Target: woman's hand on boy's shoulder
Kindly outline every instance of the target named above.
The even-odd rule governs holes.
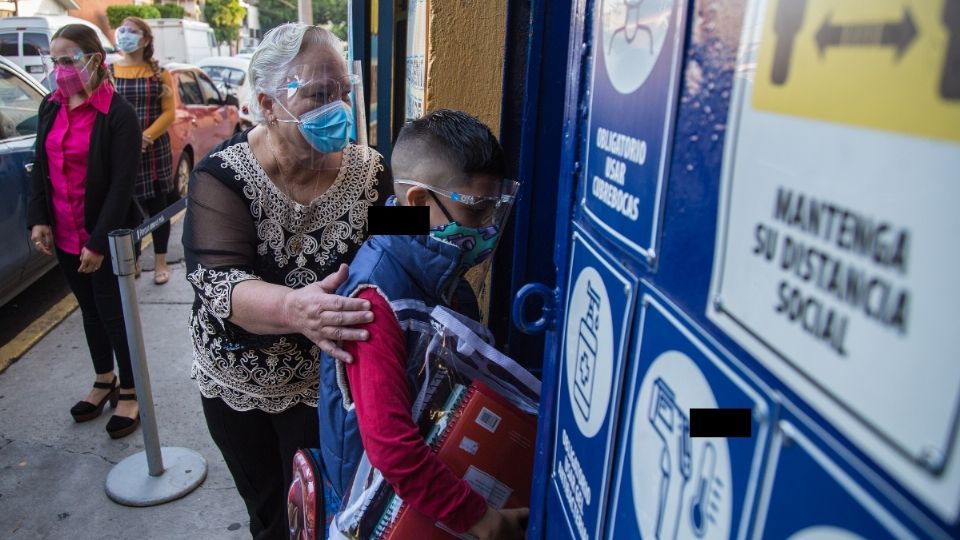
[[[290,290],[285,296],[283,302],[283,315],[285,326],[302,334],[315,343],[325,352],[333,357],[348,363],[354,359],[339,345],[343,341],[363,341],[369,338],[369,332],[356,326],[371,322],[373,318],[369,301],[360,299],[343,297],[335,293],[339,285],[348,278],[348,267],[344,264],[336,271],[319,282],[297,289]]]
[[[518,508],[498,510],[488,506],[487,511],[481,520],[468,531],[482,540],[506,540],[525,539],[526,529],[529,512],[529,508]]]

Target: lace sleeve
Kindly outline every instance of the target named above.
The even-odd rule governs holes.
[[[231,300],[233,286],[243,281],[261,278],[253,273],[257,237],[252,217],[246,203],[240,195],[208,173],[199,172],[192,174],[188,192],[188,202],[182,241],[187,265],[188,279],[201,302],[210,314],[216,318],[222,327],[232,313]]]
[[[383,206],[389,197],[395,194],[394,189],[393,176],[389,165],[383,157],[378,155],[377,160],[381,166],[376,174],[377,178],[377,185],[378,197],[374,205],[377,206]]]

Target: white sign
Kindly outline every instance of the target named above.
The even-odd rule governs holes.
[[[609,405],[613,375],[614,342],[610,302],[603,280],[598,272],[592,267],[584,267],[578,276],[571,295],[566,328],[566,365],[567,387],[573,416],[582,434],[587,437],[594,437],[603,425]]]
[[[857,444],[944,516],[956,516],[960,502],[957,418],[960,408],[960,289],[958,285],[960,214],[955,208],[960,197],[960,124],[944,126],[951,102],[937,97],[931,75],[929,96],[891,88],[889,107],[877,107],[870,118],[845,110],[841,104],[806,99],[810,92],[791,93],[791,85],[829,85],[839,79],[837,93],[854,92],[857,79],[846,80],[831,62],[855,61],[858,66],[877,64],[878,74],[891,69],[892,55],[901,54],[903,66],[924,62],[909,55],[930,55],[942,45],[917,4],[918,44],[898,52],[885,47],[845,46],[844,38],[822,31],[823,13],[831,12],[830,26],[856,24],[857,12],[831,11],[827,3],[810,0],[805,18],[787,17],[788,3],[752,1],[744,31],[726,142],[708,317]],[[901,2],[877,2],[867,15],[877,20],[903,17]],[[923,126],[911,124],[892,109],[920,107],[901,96],[913,94],[923,107],[913,116],[930,114]],[[880,84],[860,89],[869,96],[888,91]],[[776,41],[789,33],[793,49]]]

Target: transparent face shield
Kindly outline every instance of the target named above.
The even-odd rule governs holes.
[[[474,192],[469,194],[467,187],[460,190],[447,190],[433,186],[411,179],[398,178],[393,181],[397,184],[415,186],[425,189],[435,197],[440,195],[444,200],[435,199],[443,212],[448,219],[465,227],[481,229],[494,227],[501,232],[511,212],[519,186],[518,182],[506,179],[490,183],[499,186],[500,189],[485,193]],[[450,205],[446,200],[452,201],[456,206]]]
[[[482,314],[486,312],[486,296],[493,256],[510,216],[519,188],[519,182],[507,179],[489,182],[483,187],[495,189],[475,189],[465,186],[461,189],[443,189],[414,180],[401,178],[393,180],[397,184],[421,187],[428,191],[443,213],[451,223],[433,229],[432,234],[448,242],[457,244],[464,253],[463,265],[466,270],[465,276],[476,294]]]
[[[276,120],[276,124],[268,127],[268,142],[274,155],[281,156],[287,166],[292,166],[298,169],[323,170],[339,168],[341,163],[341,153],[350,144],[357,144],[351,138],[354,132],[355,119],[349,96],[359,78],[347,73],[345,67],[339,63],[290,66],[279,88],[273,90],[272,118]]]
[[[86,53],[78,48],[70,48],[65,55],[56,56],[52,54],[43,54],[41,58],[44,69],[44,81],[48,82],[47,86],[52,91],[57,89],[59,85],[57,81],[57,68],[64,68],[67,73],[65,92],[69,95],[75,94],[82,90],[92,77],[96,69],[93,60],[97,53]]]
[[[134,52],[144,46],[143,33],[140,29],[136,28],[133,23],[127,22],[117,28],[116,33],[117,48],[124,53],[127,54]]]

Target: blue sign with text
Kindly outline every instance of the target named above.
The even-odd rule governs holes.
[[[760,392],[704,342],[666,301],[653,294],[644,294],[641,304],[638,352],[630,370],[629,386],[624,397],[624,420],[619,429],[620,446],[612,491],[607,539],[636,538],[667,540],[689,538],[725,540],[738,537],[750,523],[749,517],[757,491],[764,448],[767,442],[769,407]],[[752,408],[751,436],[747,438],[690,437],[690,408]]]
[[[686,0],[604,0],[594,11],[594,58],[591,85],[584,186],[582,196],[584,211],[604,232],[641,255],[650,263],[655,259],[670,142],[683,46]]]
[[[761,537],[809,540],[828,538],[843,540],[909,538],[915,535],[907,527],[864,488],[864,484],[853,479],[848,472],[850,467],[841,467],[795,423],[789,420],[781,420],[772,440],[770,462],[763,496],[757,510]]]
[[[636,282],[578,229],[573,235],[566,314],[563,331],[554,449],[551,471],[552,487],[566,518],[570,538],[589,540],[598,537],[605,506],[616,421],[623,371],[626,339],[634,303]]]

